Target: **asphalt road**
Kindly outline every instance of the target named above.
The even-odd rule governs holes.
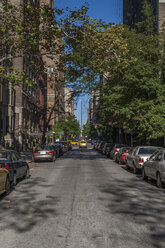
[[[143,182],[140,176],[136,176],[125,170],[124,166],[118,165],[89,148],[87,150],[75,148],[53,163],[38,163],[33,166],[31,170],[32,175],[30,179],[20,181],[8,197],[1,197],[0,202],[0,247],[3,248],[121,248],[165,248],[165,191],[157,189],[153,181]]]

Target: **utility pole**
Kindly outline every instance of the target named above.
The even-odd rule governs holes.
[[[82,135],[82,100],[81,102],[81,137]]]

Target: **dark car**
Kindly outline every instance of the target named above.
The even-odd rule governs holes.
[[[63,145],[63,151],[64,153],[67,152],[69,147],[68,146],[68,142],[67,141],[64,141],[60,143]]]
[[[59,150],[59,154],[61,157],[64,153],[63,144],[60,142],[57,142],[55,143],[57,147],[58,145]]]
[[[72,146],[71,142],[67,142],[68,144],[68,151],[72,150]]]
[[[109,144],[106,148],[106,152],[105,153],[108,158],[110,158],[111,152],[112,148],[113,150],[114,144],[113,143]]]
[[[98,152],[102,153],[104,146],[106,142],[107,141],[103,141],[99,144],[98,148]]]
[[[112,145],[112,143],[108,142],[106,144],[105,142],[103,149],[102,148],[102,153],[105,155],[107,155],[108,147],[109,149]]]
[[[4,168],[4,169],[8,170],[9,174],[9,178],[10,184],[16,185],[17,179],[22,178],[27,178],[30,176],[29,171],[29,166],[27,162],[22,158],[21,158],[20,154],[15,151],[11,150],[2,150],[4,151],[0,151],[0,168]]]
[[[52,146],[54,149],[56,156],[57,159],[60,155],[60,148],[58,144],[53,144]]]

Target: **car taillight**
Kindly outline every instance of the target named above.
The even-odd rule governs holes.
[[[127,153],[122,153],[122,157],[124,157],[129,154]]]
[[[33,154],[37,154],[37,152],[33,152]]]
[[[4,167],[3,165],[4,170],[5,169],[8,169],[9,167],[9,166],[6,162]]]
[[[55,152],[51,151],[50,150],[49,154],[53,154]]]
[[[139,163],[143,163],[144,162],[143,158],[139,158]]]

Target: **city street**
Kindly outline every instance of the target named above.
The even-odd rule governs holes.
[[[113,161],[99,154],[90,146],[86,149],[80,149],[77,147],[52,163],[36,163],[31,168],[31,178],[20,181],[10,194],[5,197],[2,196],[0,202],[0,247],[5,248],[103,248],[163,248],[165,243],[165,190],[158,189],[153,181],[143,182],[140,175],[136,176],[132,173],[125,170],[125,166],[114,163]]]

